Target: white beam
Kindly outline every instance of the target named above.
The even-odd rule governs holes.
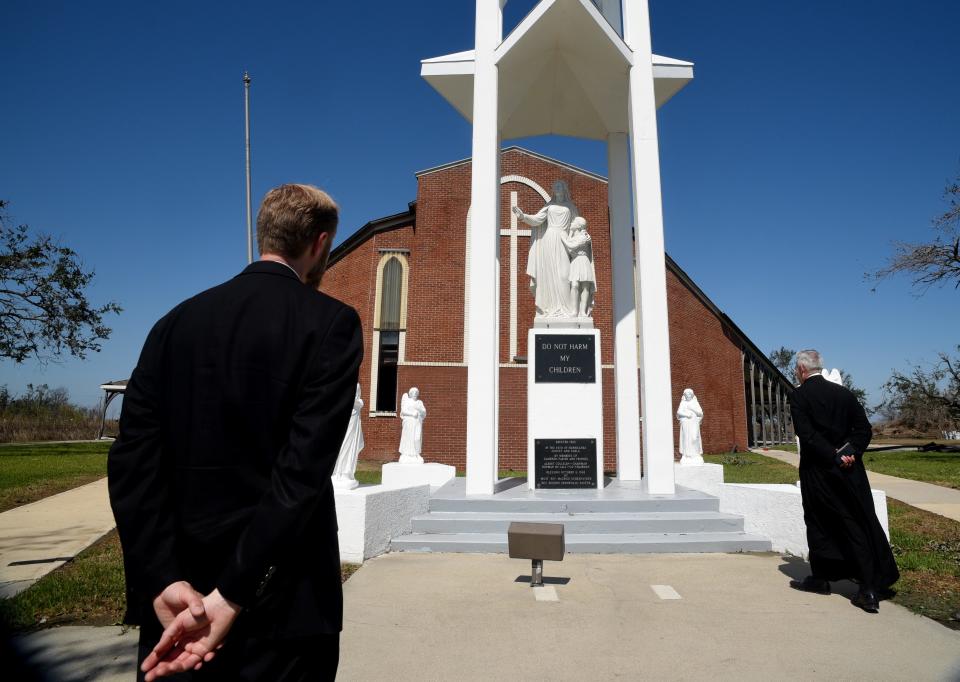
[[[470,263],[468,281],[470,312],[468,335],[466,467],[466,494],[493,494],[498,471],[499,283],[499,179],[498,76],[494,53],[502,38],[502,0],[476,0],[476,11],[472,154]]]
[[[636,263],[640,316],[642,439],[648,491],[653,494],[674,494],[673,425],[663,226],[657,128],[648,4],[648,0],[623,0],[625,40],[634,52],[634,62],[629,71],[629,124],[632,158]]]
[[[637,351],[635,286],[633,259],[632,215],[630,189],[631,184],[628,135],[624,133],[611,133],[607,141],[608,165],[608,198],[611,236],[613,301],[615,332],[614,346],[617,462],[617,475],[620,480],[641,481],[640,438],[640,420]]]

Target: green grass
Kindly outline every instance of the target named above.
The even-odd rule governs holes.
[[[93,442],[37,444],[10,444],[0,446],[0,512],[29,503],[101,478],[106,475],[106,462],[110,441]]]
[[[72,560],[42,578],[29,588],[12,599],[0,600],[0,620],[8,630],[23,630],[67,624],[108,625],[121,622],[125,606],[125,586],[120,546],[116,531],[112,531]]]
[[[864,456],[864,464],[869,471],[935,484],[960,490],[960,453],[938,452],[915,452],[894,450],[881,452],[867,452]]]
[[[902,439],[890,438],[873,438],[870,445],[877,446],[888,446],[892,445],[913,446],[925,445],[931,443],[949,445],[960,445],[960,441],[939,439],[929,439],[907,438]],[[789,443],[767,446],[758,446],[758,449],[766,448],[793,452],[797,452],[797,447],[795,443]]]
[[[935,484],[960,490],[960,453],[932,452],[920,452],[900,450],[889,450],[891,451],[867,452],[864,456],[864,464],[869,471]],[[777,445],[769,448],[797,453],[796,445]]]
[[[882,436],[875,436],[870,442],[874,445],[889,445],[918,446],[930,443],[949,445],[960,445],[960,441],[936,438],[923,438],[907,437],[901,438]]]
[[[953,629],[960,629],[960,523],[939,515],[916,508],[888,497],[888,510],[892,548],[902,575],[895,587],[899,594],[893,600],[917,613],[930,617]]]
[[[107,625],[121,623],[125,609],[125,584],[120,543],[115,529],[72,560],[42,578],[25,591],[11,599],[0,599],[0,624],[9,631],[23,631],[65,625]],[[340,579],[344,582],[361,568],[360,564],[342,563]]]
[[[730,453],[705,455],[704,460],[709,463],[722,464],[724,468],[724,481],[728,483],[779,483],[794,484],[800,478],[796,467],[772,458],[750,452]]]

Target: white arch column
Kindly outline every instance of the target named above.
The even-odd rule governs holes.
[[[641,481],[640,436],[640,417],[637,352],[635,284],[634,278],[632,220],[630,188],[631,184],[628,137],[626,133],[611,133],[607,140],[608,168],[608,200],[610,220],[614,325],[616,428],[617,476],[620,480]]]
[[[470,316],[467,338],[466,494],[493,494],[498,472],[499,288],[499,178],[500,136],[498,122],[498,72],[493,53],[502,40],[502,10],[505,0],[477,0],[475,38],[470,241],[468,288]]]
[[[637,283],[640,320],[642,439],[648,492],[655,494],[674,494],[673,424],[665,262],[657,125],[648,4],[648,0],[623,0],[624,40],[633,52],[633,63],[628,71],[629,105],[628,117],[631,147]]]

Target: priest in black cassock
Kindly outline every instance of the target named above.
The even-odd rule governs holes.
[[[876,515],[870,486],[862,458],[872,436],[872,429],[862,406],[851,391],[824,378],[822,361],[817,351],[805,350],[797,354],[796,375],[801,384],[793,393],[790,402],[795,431],[800,441],[800,482],[812,575],[801,581],[791,581],[791,587],[805,591],[830,594],[829,581],[850,579],[859,583],[860,588],[852,603],[868,612],[877,613],[880,599],[892,596],[891,586],[899,579],[899,573],[888,540]]]

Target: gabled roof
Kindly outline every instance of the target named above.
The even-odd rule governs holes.
[[[357,230],[331,251],[328,262],[328,267],[334,264],[367,240],[378,233],[385,232],[414,223],[416,211],[416,201],[408,203],[408,210],[403,212],[370,221]]]

